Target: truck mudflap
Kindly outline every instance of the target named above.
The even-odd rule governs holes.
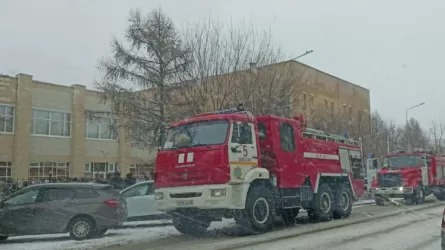
[[[235,186],[227,184],[221,184],[219,185],[209,185],[191,186],[177,187],[161,188],[155,190],[156,204],[157,209],[161,211],[170,211],[180,209],[244,209],[244,202],[241,197],[243,186]]]

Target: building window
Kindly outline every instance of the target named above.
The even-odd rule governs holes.
[[[330,109],[331,115],[334,115],[335,111],[334,103],[332,100],[330,104]]]
[[[302,104],[303,110],[306,110],[307,106],[306,93],[303,93],[302,96]]]
[[[150,164],[137,164],[135,165],[131,165],[129,169],[129,172],[133,174],[135,178],[143,178],[145,175],[145,178],[152,180],[153,178],[154,166]]]
[[[7,178],[11,177],[12,162],[0,162],[0,179],[5,178]]]
[[[118,172],[118,165],[117,163],[97,162],[93,162],[91,163],[86,163],[85,166],[84,173],[84,177],[96,179],[107,179],[108,175],[108,174]]]
[[[357,116],[358,123],[361,123],[362,121],[362,110],[358,110],[358,118]]]
[[[328,111],[328,100],[326,99],[324,99],[324,110],[327,111]]]
[[[38,109],[33,109],[32,124],[31,130],[31,134],[36,135],[43,135],[58,136],[69,137],[71,130],[71,114],[66,112],[42,110]]]
[[[347,113],[347,108],[346,104],[343,104],[343,115],[346,115]]]
[[[51,178],[62,179],[69,177],[70,177],[70,163],[68,162],[31,162],[29,166],[29,178],[34,179],[47,179]]]
[[[310,105],[310,109],[314,109],[314,97],[312,93],[310,96],[310,101],[309,99],[310,104],[308,105]]]
[[[14,131],[14,107],[9,105],[0,105],[0,132],[4,132],[11,133]]]
[[[86,124],[86,138],[97,139],[103,139],[114,140],[117,138],[116,127],[117,123],[117,119],[116,119],[109,117],[103,117],[96,119],[88,120]]]
[[[351,116],[352,114],[352,107],[353,106],[349,105],[348,110],[348,115]]]

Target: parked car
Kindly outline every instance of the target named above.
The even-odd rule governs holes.
[[[445,208],[444,210],[441,223],[441,249],[444,250],[445,250]]]
[[[10,236],[63,233],[68,232],[73,239],[78,240],[82,240],[103,235],[109,228],[121,224],[126,220],[127,212],[125,199],[116,191],[112,189],[111,185],[90,183],[49,183],[47,184],[40,184],[27,187],[20,190],[0,201],[0,241],[4,241]]]
[[[168,217],[162,212],[157,210],[155,202],[153,182],[152,180],[145,181],[139,182],[121,191],[121,193],[125,198],[127,203],[128,219],[130,221],[148,219],[160,219]]]

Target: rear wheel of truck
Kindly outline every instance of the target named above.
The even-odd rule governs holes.
[[[318,189],[317,193],[314,197],[312,208],[308,210],[308,214],[309,220],[314,222],[331,220],[334,209],[334,197],[331,189],[328,184],[322,184]]]
[[[347,218],[350,216],[352,209],[352,198],[353,196],[351,191],[348,187],[344,185],[340,185],[337,189],[336,191],[335,200],[335,208],[333,212],[333,215],[334,219]]]
[[[173,215],[172,221],[174,226],[180,233],[191,237],[198,238],[202,237],[206,234],[207,230],[210,225],[211,221],[203,220],[202,220],[184,215],[179,214],[177,215]]]
[[[255,234],[262,233],[270,230],[273,225],[273,219],[272,214],[274,210],[274,204],[272,195],[270,191],[266,187],[262,186],[255,186],[250,190],[247,196],[246,205],[242,218],[236,220],[237,224],[245,231]]]

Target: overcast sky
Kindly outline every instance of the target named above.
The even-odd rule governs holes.
[[[0,73],[14,75],[19,72],[33,75],[35,79],[64,85],[83,84],[92,88],[92,83],[98,76],[96,69],[98,59],[110,53],[110,40],[114,35],[121,36],[126,27],[129,10],[135,7],[147,12],[160,6],[180,28],[188,24],[192,24],[209,17],[223,21],[245,21],[259,27],[270,28],[274,37],[287,53],[296,56],[311,48],[316,51],[300,60],[305,63],[371,90],[371,109],[380,111],[385,117],[401,124],[405,122],[405,109],[421,102],[427,102],[424,106],[411,110],[409,115],[418,118],[424,127],[430,126],[432,119],[445,118],[445,71],[443,59],[445,55],[445,0],[368,0],[323,0],[318,1],[278,0],[131,0],[0,0]]]

